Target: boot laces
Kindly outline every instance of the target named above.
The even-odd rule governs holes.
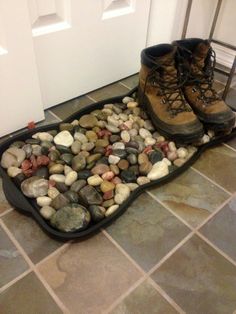
[[[157,95],[162,95],[162,103],[167,105],[167,110],[173,117],[183,112],[189,112],[193,110],[189,107],[184,98],[183,92],[182,92],[181,88],[185,83],[186,79],[182,71],[178,71],[178,69],[169,70],[168,72],[164,73],[164,68],[170,66],[174,65],[169,64],[162,65],[156,64],[149,73],[146,78],[144,86],[144,95],[146,89],[147,83],[150,82],[152,86],[159,88],[160,92],[158,90]]]
[[[195,83],[197,89],[200,93],[200,94],[199,98],[204,101],[208,105],[215,101],[220,99],[219,95],[217,93],[213,87],[214,77],[214,70],[216,62],[216,57],[215,52],[210,46],[209,51],[209,53],[207,57],[208,59],[207,63],[204,67],[198,62],[194,56],[192,56],[192,65],[194,69],[195,70],[190,69],[189,76],[189,81]],[[193,92],[195,91],[194,89]]]

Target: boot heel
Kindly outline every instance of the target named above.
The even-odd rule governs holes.
[[[145,111],[147,108],[145,101],[145,96],[140,87],[139,85],[138,87],[137,98],[140,108],[141,108]]]

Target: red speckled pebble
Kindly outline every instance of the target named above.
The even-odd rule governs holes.
[[[23,171],[23,172],[31,168],[32,167],[32,163],[28,160],[27,159],[23,161],[21,165],[21,167]]]
[[[108,191],[103,194],[103,198],[104,200],[108,200],[114,197],[114,190],[109,190],[111,191]]]

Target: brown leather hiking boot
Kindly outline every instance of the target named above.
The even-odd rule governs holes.
[[[196,38],[192,39],[186,39],[173,42],[178,48],[179,55],[181,56],[181,61],[185,59],[185,71],[187,74],[187,80],[183,87],[183,91],[186,99],[194,111],[207,128],[213,130],[217,133],[221,132],[226,133],[230,133],[235,123],[235,115],[231,109],[230,109],[213,88],[215,60],[215,53],[208,41]]]
[[[176,47],[169,44],[162,44],[144,49],[141,54],[141,68],[139,76],[139,89],[138,94],[140,106],[145,106],[153,123],[158,131],[165,136],[180,142],[188,143],[196,141],[203,136],[203,127],[191,108],[185,100],[183,93],[180,88],[183,83],[183,79],[180,75],[175,63],[176,51]]]

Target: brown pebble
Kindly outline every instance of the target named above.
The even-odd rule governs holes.
[[[152,163],[148,161],[149,162],[145,162],[143,163],[139,166],[139,170],[140,174],[145,175],[147,175],[150,171],[152,168]]]
[[[143,163],[149,162],[148,156],[144,153],[140,153],[138,156],[138,163],[141,165]]]
[[[128,169],[129,165],[129,162],[127,160],[123,159],[122,159],[118,162],[118,166],[121,170],[125,170]]]
[[[116,175],[118,175],[120,171],[117,165],[115,165],[111,164],[110,167],[111,171]]]

